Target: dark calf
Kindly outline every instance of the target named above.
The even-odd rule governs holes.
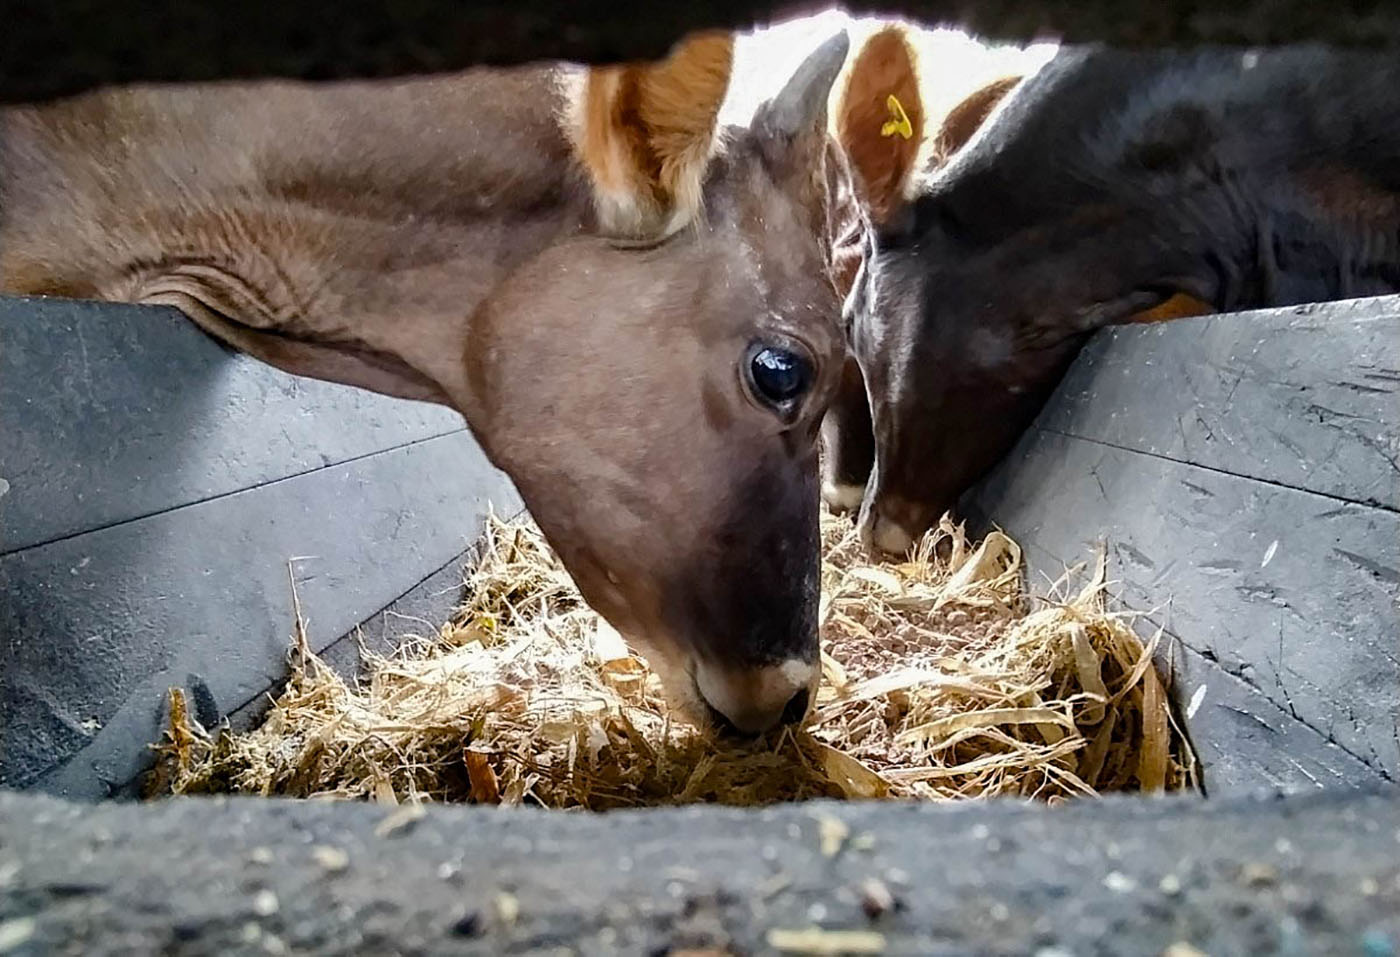
[[[975,68],[989,80],[950,107],[944,102],[941,116],[926,107],[924,93],[942,97],[945,85],[962,86],[965,81],[948,73],[951,67],[931,56],[920,30],[892,23],[871,35],[862,45],[846,74],[834,115],[834,133],[860,174],[850,195],[838,192],[838,219],[844,226],[841,240],[834,248],[834,274],[842,296],[866,296],[869,276],[861,267],[873,254],[871,223],[888,224],[905,209],[913,178],[937,170],[965,145],[1002,98],[1021,81],[1020,72],[1031,68],[1042,55],[1026,50],[1013,57],[1000,56],[990,72],[983,65]],[[853,353],[844,364],[839,389],[823,422],[824,467],[823,498],[836,512],[859,509],[876,452],[864,379]],[[860,309],[846,309],[847,318]]]
[[[995,108],[981,130],[942,172],[876,224],[875,250],[847,305],[851,339],[871,398],[875,452],[859,520],[866,542],[901,552],[1013,445],[1091,332],[1106,324],[1400,291],[1400,61],[1392,55],[1295,48],[1267,52],[1215,49],[1186,54],[1067,50]],[[859,173],[860,153],[847,145]]]

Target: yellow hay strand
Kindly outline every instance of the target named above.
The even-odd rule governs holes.
[[[388,657],[368,656],[366,679],[348,684],[310,651],[298,622],[289,681],[258,728],[243,734],[199,728],[178,692],[172,692],[170,723],[151,793],[229,792],[366,799],[388,804],[453,801],[599,809],[698,802],[752,805],[815,797],[946,799],[1010,795],[1056,800],[1114,790],[1166,791],[1194,785],[1194,764],[1151,660],[1160,632],[1144,647],[1125,614],[1107,610],[1102,560],[1080,593],[1065,601],[1033,600],[1024,593],[1021,548],[999,531],[976,543],[946,517],[904,561],[871,563],[845,519],[823,516],[823,686],[807,725],[750,743],[714,738],[668,708],[655,675],[585,603],[532,523],[489,520],[457,620]]]

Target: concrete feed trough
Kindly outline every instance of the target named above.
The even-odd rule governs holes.
[[[520,507],[510,482],[488,464],[457,415],[445,409],[290,376],[228,351],[172,310],[89,303],[0,299],[0,641],[0,785],[94,798],[128,791],[161,727],[163,695],[172,684],[184,686],[205,715],[242,717],[285,672],[293,576],[314,647],[349,665],[358,657],[354,642],[341,640],[359,627],[371,642],[430,628],[453,608],[462,557],[490,507],[510,515]]]
[[[1400,777],[1400,356],[1400,297],[1388,297],[1105,330],[1083,352],[1034,425],[967,504],[1002,525],[1027,548],[1031,567],[1052,574],[1098,540],[1108,543],[1111,575],[1122,582],[1122,598],[1174,637],[1173,684],[1211,785],[1219,792],[1257,786],[1294,790],[1351,785]]]
[[[283,673],[295,587],[315,648],[352,667],[355,629],[382,643],[440,621],[453,604],[461,560],[489,509],[511,513],[520,507],[509,481],[489,466],[453,412],[285,375],[223,349],[173,312],[87,303],[11,300],[0,306],[0,458],[5,494],[0,500],[0,647],[3,651],[0,783],[85,798],[130,792],[162,724],[166,688],[183,685],[205,721],[251,719]],[[1393,462],[1400,446],[1400,300],[1383,299],[1111,330],[1093,341],[1020,445],[967,503],[969,511],[1001,525],[1029,551],[1032,582],[1049,580],[1104,541],[1125,602],[1168,631],[1163,657],[1213,795],[1264,787],[1295,790],[1381,783],[1400,775],[1400,665],[1396,645],[1400,557],[1400,491]]]
[[[1213,953],[1283,949],[1292,935],[1318,951],[1400,944],[1400,830],[1393,782],[1400,769],[1397,597],[1400,593],[1400,300],[1389,298],[1109,330],[1088,346],[1032,430],[965,505],[1026,545],[1034,579],[1045,580],[1104,540],[1123,598],[1169,632],[1173,692],[1203,761],[1210,801],[1115,801],[1066,813],[979,805],[956,809],[816,805],[764,811],[625,812],[594,820],[467,808],[391,815],[367,806],[189,800],[85,809],[29,791],[82,799],[129,794],[163,720],[165,688],[182,684],[204,720],[248,721],[283,672],[294,580],[314,646],[352,668],[355,626],[384,644],[447,613],[462,561],[488,508],[513,513],[519,501],[449,411],[286,376],[223,349],[172,311],[64,301],[0,300],[0,785],[23,793],[0,795],[0,944],[18,952],[168,947],[183,954],[272,947],[318,950],[578,947],[585,951],[868,946],[923,953],[1087,947],[1115,929],[1145,954],[1186,940]],[[821,816],[871,836],[827,859],[815,849]],[[869,899],[887,889],[899,906],[880,917]],[[1284,802],[1249,800],[1258,790],[1301,794]],[[801,937],[814,923],[852,938]],[[966,870],[930,868],[929,860],[973,860]]]

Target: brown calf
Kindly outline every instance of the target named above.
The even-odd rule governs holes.
[[[218,339],[289,372],[455,407],[517,488],[591,604],[650,655],[680,700],[750,733],[802,716],[818,677],[817,424],[838,382],[844,349],[832,276],[825,101],[847,50],[844,33],[817,50],[745,130],[715,129],[733,58],[729,36],[694,37],[661,63],[597,69],[534,67],[385,83],[265,83],[120,89],[0,114],[0,291],[173,305]]]

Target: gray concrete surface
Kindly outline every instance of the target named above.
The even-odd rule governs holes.
[[[222,496],[463,430],[462,416],[443,406],[385,398],[367,391],[278,373],[256,360],[231,351],[197,329],[175,309],[57,299],[0,297],[0,474],[7,488],[0,500],[0,555]]]
[[[820,8],[825,4],[771,0],[653,0],[641,15],[633,4],[523,0],[462,3],[451,0],[237,0],[208,0],[197,5],[175,0],[142,3],[139,17],[122,5],[92,0],[0,0],[0,102],[33,100],[74,93],[94,85],[149,80],[205,80],[246,76],[333,77],[383,76],[544,59],[612,61],[660,55],[685,31],[713,27],[746,27],[784,13]],[[882,12],[965,26],[990,35],[1018,39],[1051,33],[1076,41],[1161,44],[1224,43],[1260,44],[1314,40],[1351,43],[1394,43],[1400,36],[1400,4],[1393,0],[1338,5],[1302,0],[1075,0],[856,0],[845,5],[856,12]]]
[[[703,808],[598,815],[463,807],[431,807],[420,819],[367,804],[185,799],[158,805],[77,806],[34,795],[0,794],[0,952],[17,955],[104,954],[772,954],[771,931],[809,928],[878,932],[886,954],[1111,955],[1394,955],[1400,948],[1400,801],[1393,792],[1205,802],[1182,799],[1084,801],[1060,809],[1005,803],[922,806],[819,803],[748,812]],[[829,857],[822,853],[822,818],[835,818],[850,832]],[[868,882],[883,884],[893,906],[871,918],[878,902]]]
[[[1173,689],[1205,765],[1205,784],[1217,794],[1261,786],[1294,789],[1347,786],[1400,777],[1400,428],[1400,296],[1106,329],[1085,348],[1031,429],[966,503],[973,514],[996,522],[1021,541],[1031,559],[1032,581],[1043,586],[1106,542],[1115,591],[1129,607],[1148,613],[1141,630],[1167,629],[1163,660],[1175,671]]]
[[[492,505],[509,515],[521,507],[509,480],[489,464],[455,412],[292,376],[227,350],[172,310],[96,303],[0,299],[0,785],[37,786],[76,797],[100,797],[124,788],[149,760],[148,746],[161,732],[167,688],[180,684],[214,717],[253,710],[282,678],[294,623],[291,566],[312,646],[354,666],[346,635],[365,622],[369,638],[409,630],[385,619],[390,603],[404,602],[399,614],[445,616],[453,602],[447,588]],[[430,578],[431,608],[406,597]]]
[[[1094,338],[1061,384],[1059,401],[1047,406],[1039,428],[1220,472],[1249,477],[1321,496],[1400,513],[1400,296],[1386,296],[1147,325],[1110,327]]]
[[[50,767],[26,785],[32,789],[73,799],[133,798],[139,794],[143,777],[151,762],[150,745],[160,738],[168,720],[167,689],[180,686],[206,728],[226,720],[234,730],[247,730],[258,723],[286,682],[284,658],[268,658],[276,667],[263,675],[257,693],[245,700],[240,695],[228,696],[221,681],[212,684],[200,673],[161,672],[132,695],[128,705],[90,737],[72,757]],[[320,651],[321,658],[346,678],[355,679],[363,672],[361,648],[388,654],[408,637],[431,634],[459,606],[465,572],[475,552],[470,548]],[[223,657],[248,658],[246,649],[235,644]]]

